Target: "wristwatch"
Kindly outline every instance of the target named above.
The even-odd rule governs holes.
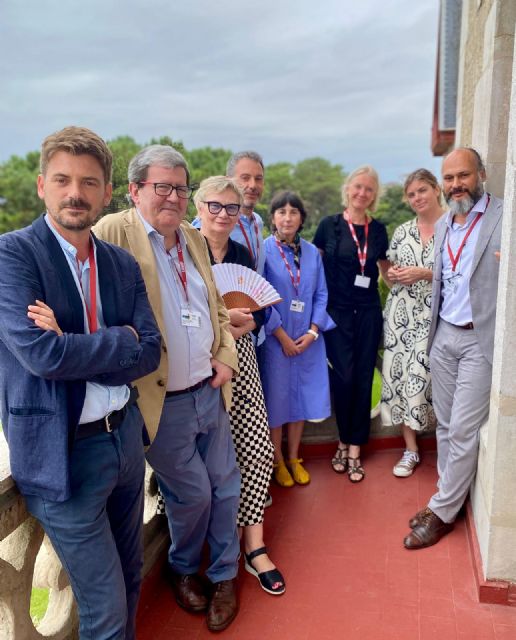
[[[307,334],[309,334],[313,336],[315,342],[319,337],[319,333],[310,328],[310,329],[307,330]]]

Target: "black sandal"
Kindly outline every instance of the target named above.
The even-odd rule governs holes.
[[[338,447],[331,461],[332,468],[336,473],[341,474],[345,473],[348,466],[348,458],[347,454],[350,447]]]
[[[265,546],[252,551],[250,554],[245,553],[245,569],[252,575],[257,577],[263,590],[272,595],[280,595],[284,593],[286,589],[284,578],[277,568],[259,573],[252,565],[252,560],[260,555],[268,554]]]
[[[347,471],[349,480],[353,483],[359,483],[364,479],[365,475],[365,471],[363,467],[359,463],[361,457],[352,458],[354,457],[348,457],[348,466]],[[353,479],[352,475],[356,474],[360,476],[358,479]]]

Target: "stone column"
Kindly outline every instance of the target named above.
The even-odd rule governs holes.
[[[473,509],[485,576],[488,580],[506,580],[516,583],[516,281],[514,265],[516,265],[516,55],[513,55],[512,70],[512,81],[505,88],[510,104],[507,145],[501,257],[490,413],[489,422],[481,429],[478,471],[472,497]]]

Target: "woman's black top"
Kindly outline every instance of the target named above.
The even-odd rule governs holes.
[[[227,263],[239,264],[254,270],[254,261],[246,247],[228,237],[228,248],[222,262]],[[256,336],[257,335],[265,320],[265,310],[262,309],[252,313],[256,326],[253,332]],[[216,264],[207,239],[206,238],[211,263],[212,265]]]
[[[315,246],[323,251],[323,262],[328,290],[328,308],[342,308],[359,305],[381,305],[378,290],[378,281],[379,273],[377,261],[386,259],[386,254],[388,247],[388,239],[385,226],[379,221],[372,219],[369,224],[368,237],[368,247],[364,275],[370,278],[369,288],[355,286],[355,277],[362,274],[356,245],[352,236],[347,222],[341,213],[324,218],[320,223],[315,234],[313,242]],[[365,225],[353,225],[361,248],[364,248],[365,234]]]

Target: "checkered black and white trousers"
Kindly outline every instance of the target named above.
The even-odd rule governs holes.
[[[238,527],[254,525],[263,522],[264,506],[272,473],[274,448],[270,439],[267,413],[257,363],[255,350],[250,335],[246,334],[236,341],[240,373],[232,382],[233,403],[229,416],[233,440],[238,464],[241,474],[241,484],[240,501],[237,522]],[[158,492],[157,513],[165,513],[164,497]]]

